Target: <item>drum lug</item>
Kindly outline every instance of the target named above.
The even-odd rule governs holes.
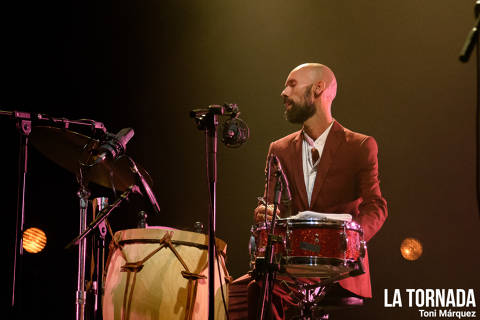
[[[290,255],[290,239],[292,231],[288,229],[286,232],[286,234],[284,240],[284,245],[287,257],[288,256]]]
[[[360,257],[363,258],[364,258],[366,254],[367,246],[366,242],[367,241],[361,240],[359,244],[360,248],[359,249],[360,253]]]
[[[345,232],[344,232],[340,233],[341,240],[340,238],[341,245],[341,249],[342,251],[346,251],[348,247],[348,240],[347,236]]]
[[[253,231],[250,237],[249,245],[248,245],[250,257],[250,261],[253,262],[258,254],[257,250],[256,239],[253,233]]]

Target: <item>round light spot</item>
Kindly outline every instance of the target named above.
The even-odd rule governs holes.
[[[41,229],[35,228],[30,228],[26,230],[25,230],[23,234],[23,247],[27,252],[32,253],[39,253],[45,248],[47,240],[45,232],[44,233]]]
[[[423,252],[423,248],[421,242],[418,240],[414,238],[407,238],[402,241],[400,248],[401,253],[403,257],[407,260],[412,261],[417,260],[421,256]]]

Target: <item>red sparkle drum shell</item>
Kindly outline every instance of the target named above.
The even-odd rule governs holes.
[[[303,220],[289,219],[278,219],[274,234],[280,236],[281,242],[274,245],[274,253],[280,260],[282,266],[286,272],[298,277],[315,277],[326,278],[352,270],[356,261],[364,255],[363,233],[360,225],[354,222],[346,222],[331,220],[325,220],[307,219]],[[256,258],[264,258],[267,244],[267,237],[268,231],[263,223],[252,227],[252,233],[255,238],[256,249],[254,254]]]

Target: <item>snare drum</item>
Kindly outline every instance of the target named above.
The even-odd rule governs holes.
[[[274,234],[279,236],[281,240],[274,245],[274,254],[281,264],[281,270],[297,277],[312,277],[327,278],[353,270],[357,261],[365,255],[365,243],[363,239],[363,232],[361,226],[354,222],[346,222],[333,220],[301,219],[278,219]],[[252,227],[252,235],[255,239],[255,248],[252,254],[256,259],[264,259],[267,242],[267,237],[269,230],[262,223]],[[270,224],[266,224],[269,229]]]
[[[130,229],[116,232],[112,241],[115,245],[110,251],[107,267],[103,303],[103,319],[107,320],[120,319],[141,320],[176,319],[206,319],[208,312],[208,236],[204,234],[185,231],[163,227],[150,227],[146,229]],[[218,275],[219,271],[215,261],[215,319],[225,319],[226,317]],[[223,256],[219,254],[220,271],[222,275],[222,286],[226,304],[228,305],[228,297],[227,286],[224,280],[228,275],[225,265]],[[218,251],[226,252],[226,243],[217,238],[216,243]],[[172,249],[167,242],[171,243]]]

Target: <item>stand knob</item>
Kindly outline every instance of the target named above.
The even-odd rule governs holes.
[[[145,211],[141,211],[138,213],[139,219],[139,221],[137,225],[137,228],[146,228],[148,225],[146,221],[146,219],[148,216],[146,212]]]

